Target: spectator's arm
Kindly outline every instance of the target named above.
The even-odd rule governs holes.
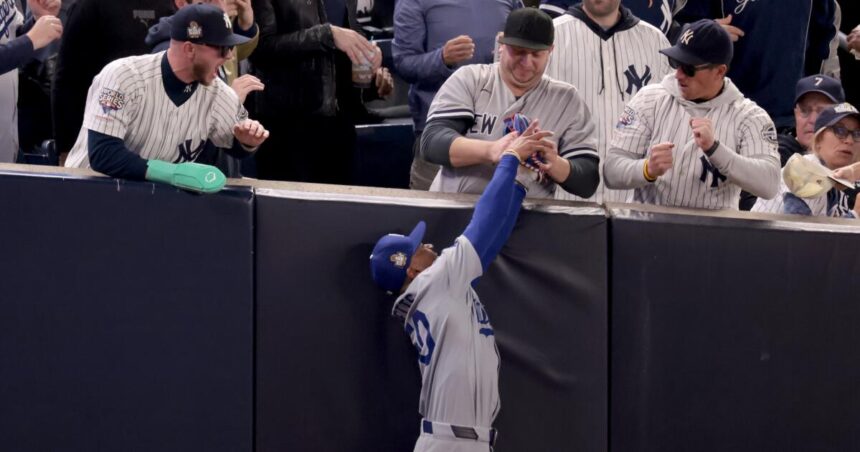
[[[260,29],[258,46],[250,58],[253,63],[258,65],[290,63],[294,57],[304,54],[335,51],[335,44],[330,24],[322,24],[299,30],[285,33],[280,31],[278,27],[277,18],[273,5],[273,0],[253,1],[254,16]]]
[[[454,71],[443,62],[443,48],[429,49],[425,48],[426,36],[426,26],[423,13],[417,0],[399,0],[395,3],[394,28],[394,39],[392,43],[392,52],[395,72],[405,81],[411,84],[420,82],[429,83],[437,83],[449,77]]]
[[[259,28],[255,23],[249,31],[253,31],[253,34],[245,34],[243,35],[252,39],[247,43],[236,46],[236,57],[237,61],[242,61],[248,58],[255,50],[259,44],[260,34]]]
[[[580,197],[587,198],[594,194],[599,184],[600,179],[599,168],[599,158],[590,155],[586,156],[575,157],[567,160],[570,166],[570,173],[564,181],[559,182],[559,186],[566,191]]]
[[[455,139],[464,135],[468,129],[472,122],[469,118],[461,117],[463,118],[439,118],[427,123],[421,137],[420,150],[421,156],[429,162],[441,165],[448,167],[452,167],[449,153],[452,144]]]
[[[778,193],[780,180],[780,162],[774,125],[763,109],[760,113],[746,119],[741,126],[740,148],[736,151],[727,147],[722,142],[707,160],[731,181],[750,193],[763,199],[771,199]],[[772,136],[772,141],[764,137]]]
[[[34,57],[35,53],[32,41],[25,35],[15,38],[4,45],[0,45],[0,74],[4,74],[11,70],[21,66],[29,61]]]

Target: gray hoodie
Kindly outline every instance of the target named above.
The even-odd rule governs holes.
[[[778,193],[780,164],[774,124],[766,112],[751,101],[745,98],[729,78],[725,78],[723,91],[710,101],[698,103],[683,98],[674,73],[666,76],[661,83],[647,86],[638,92],[626,107],[614,131],[607,155],[604,174],[606,186],[615,189],[635,189],[634,200],[638,202],[669,206],[714,209],[737,209],[741,188],[761,198],[770,199]],[[652,146],[665,142],[674,143],[672,168],[653,182],[646,181],[643,171],[643,166]],[[692,118],[706,118],[712,121],[715,139],[721,143],[709,157],[696,145],[690,124]]]

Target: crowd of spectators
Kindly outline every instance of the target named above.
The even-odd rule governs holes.
[[[859,172],[839,169],[860,160],[860,127],[851,109],[860,102],[860,11],[853,0],[549,0],[524,2],[520,0],[133,0],[0,0],[0,163],[24,162],[31,152],[49,156],[47,161],[61,166],[82,135],[88,93],[95,77],[110,63],[124,57],[160,53],[171,47],[171,17],[189,4],[208,3],[220,8],[236,33],[249,40],[226,54],[217,74],[253,118],[272,133],[241,162],[229,150],[209,141],[192,161],[219,167],[227,176],[340,184],[353,182],[356,125],[392,121],[373,107],[385,99],[404,99],[414,132],[410,188],[421,190],[481,192],[480,185],[457,182],[463,174],[491,173],[505,147],[524,130],[514,119],[540,123],[536,158],[520,178],[546,186],[527,195],[606,202],[640,202],[697,208],[734,209],[853,217],[853,187],[835,187],[823,209],[798,208],[779,179],[779,169],[796,152],[844,175]],[[509,14],[522,8],[555,17],[547,49],[523,48],[504,27]],[[552,80],[551,98],[534,94]]]

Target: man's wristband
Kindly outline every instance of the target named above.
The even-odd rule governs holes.
[[[647,182],[655,182],[657,178],[650,175],[648,171],[648,167],[649,159],[646,159],[643,166],[643,176]]]
[[[720,144],[719,140],[715,140],[712,146],[708,149],[704,151],[704,152],[707,157],[711,157],[713,154],[718,148]]]

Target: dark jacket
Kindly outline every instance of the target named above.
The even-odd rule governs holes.
[[[57,146],[61,152],[68,152],[77,138],[82,124],[87,94],[93,79],[107,63],[119,58],[148,53],[149,49],[144,41],[148,28],[158,22],[158,18],[174,14],[173,0],[77,0],[69,9],[63,32],[52,91],[52,108]]]
[[[254,13],[260,30],[260,40],[257,48],[250,58],[255,73],[267,87],[256,96],[256,108],[259,116],[314,115],[333,116],[338,110],[337,71],[349,71],[351,67],[343,54],[336,49],[330,25],[326,23],[326,14],[321,0],[261,0],[253,2]],[[346,0],[350,28],[359,30],[356,18],[356,0]]]

